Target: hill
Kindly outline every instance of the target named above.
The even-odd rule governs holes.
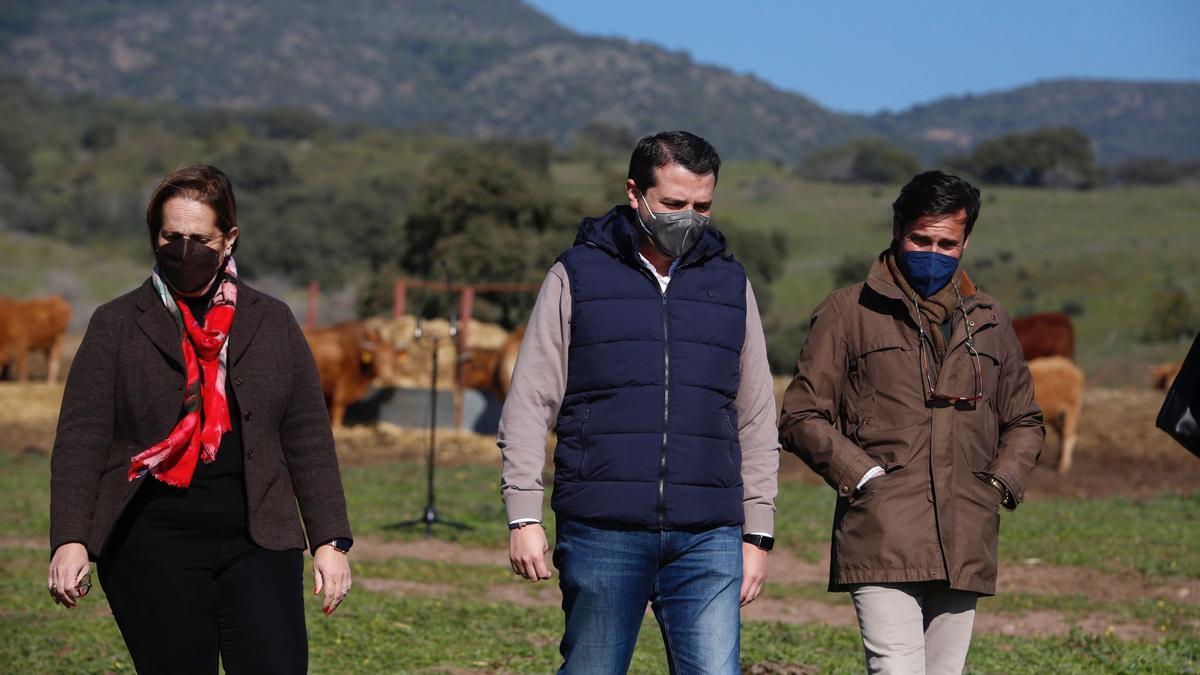
[[[883,135],[908,142],[928,156],[960,152],[982,140],[1015,132],[1055,126],[1073,126],[1085,132],[1094,140],[1098,159],[1105,163],[1141,156],[1159,156],[1182,160],[1200,157],[1200,83],[1134,82],[1087,80],[1054,80],[985,95],[953,97],[914,107],[899,114],[879,114],[869,121]]]
[[[1005,92],[941,100],[900,113],[865,116],[838,114],[799,94],[780,90],[752,76],[696,62],[688,55],[648,44],[578,35],[518,0],[344,1],[336,3],[274,1],[190,3],[178,0],[7,2],[0,23],[0,55],[4,70],[56,94],[88,93],[223,108],[301,107],[335,119],[378,123],[394,127],[433,127],[471,137],[543,138],[569,144],[579,130],[594,122],[637,133],[664,128],[689,128],[711,139],[728,158],[769,158],[793,164],[815,149],[876,133],[919,151],[928,161],[1000,133],[1057,124],[1077,125],[1095,139],[1104,162],[1151,154],[1181,159],[1200,157],[1200,84],[1070,81],[1046,82]]]
[[[327,3],[283,1],[189,3],[178,0],[131,0],[117,3],[53,1],[23,4],[24,15],[7,20],[0,49],[6,69],[53,93],[89,93],[217,107],[252,108],[283,106],[303,107],[341,120],[362,120],[400,127],[431,125],[474,136],[541,137],[564,143],[591,121],[636,130],[685,126],[709,137],[729,155],[794,157],[831,140],[846,139],[866,131],[861,121],[832,113],[806,98],[651,45],[578,36],[516,0],[383,3],[367,0]]]

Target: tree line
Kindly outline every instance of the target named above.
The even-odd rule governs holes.
[[[1170,185],[1200,182],[1200,161],[1177,162],[1163,157],[1141,157],[1124,160],[1111,166],[1097,164],[1094,141],[1083,132],[1071,127],[1053,127],[1006,135],[981,142],[968,153],[944,157],[938,166],[957,172],[970,180],[983,184],[1028,187],[1086,189],[1128,185]],[[922,163],[915,155],[880,138],[866,138],[815,152],[799,168],[799,174],[808,179],[862,184],[900,184],[922,169]]]
[[[142,255],[149,265],[149,239],[144,223],[145,202],[159,179],[173,167],[190,162],[212,163],[226,172],[234,183],[242,232],[238,266],[249,279],[271,274],[299,287],[313,280],[328,288],[354,288],[360,316],[389,313],[396,277],[449,278],[470,283],[540,281],[558,253],[572,244],[580,216],[601,214],[623,199],[623,173],[616,169],[635,141],[627,131],[592,125],[572,148],[560,149],[540,140],[464,140],[425,130],[390,130],[369,125],[333,123],[306,111],[281,109],[251,111],[197,110],[172,105],[48,97],[15,80],[0,80],[0,189],[0,228],[51,237],[103,254]],[[735,250],[764,286],[758,291],[766,313],[771,298],[768,286],[779,268],[771,262],[786,249],[786,238],[721,223]],[[523,320],[534,298],[528,292],[479,296],[475,316],[512,327]],[[556,160],[589,166],[595,174],[584,189],[567,189],[553,177]],[[433,293],[413,298],[410,307],[433,314],[448,314],[447,298]],[[595,195],[589,189],[597,182],[606,187]]]

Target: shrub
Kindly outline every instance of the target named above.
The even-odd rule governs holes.
[[[1186,290],[1175,287],[1169,287],[1158,292],[1148,304],[1148,314],[1142,339],[1147,342],[1161,342],[1192,338],[1200,329],[1200,317]]]

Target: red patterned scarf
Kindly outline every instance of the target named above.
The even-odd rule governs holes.
[[[185,302],[170,291],[156,268],[152,278],[156,290],[180,331],[187,380],[183,403],[183,416],[165,439],[132,458],[128,476],[131,481],[147,472],[159,481],[178,487],[189,487],[199,458],[208,464],[214,461],[223,435],[231,426],[226,389],[228,334],[234,318],[237,296],[237,271],[231,257],[220,274],[219,286],[206,311],[204,326],[199,325]]]

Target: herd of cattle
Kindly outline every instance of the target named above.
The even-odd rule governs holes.
[[[399,365],[408,355],[408,342],[389,337],[383,322],[377,318],[358,321],[349,321],[326,327],[304,329],[304,333],[314,356],[333,427],[340,428],[343,424],[346,408],[363,398],[374,381],[391,381]],[[461,387],[491,394],[502,402],[507,395],[513,369],[524,332],[522,326],[497,349],[471,347],[458,354],[458,382]]]
[[[333,426],[342,427],[346,408],[363,398],[373,382],[391,380],[396,368],[407,356],[408,344],[388,337],[381,320],[369,319],[304,330],[316,363]],[[1012,321],[1033,378],[1036,398],[1044,413],[1046,424],[1060,436],[1059,472],[1070,470],[1083,400],[1084,378],[1082,370],[1074,363],[1075,336],[1070,318],[1063,313],[1043,313],[1017,318]],[[0,376],[21,381],[28,379],[30,354],[41,353],[46,357],[48,381],[57,381],[72,307],[59,296],[21,300],[0,296]],[[522,326],[497,349],[469,348],[458,354],[458,382],[460,386],[491,394],[501,401],[506,397],[523,333]],[[1160,389],[1168,389],[1181,364],[1174,362],[1154,367],[1151,382]]]
[[[1061,447],[1058,470],[1063,473],[1070,469],[1082,407],[1084,386],[1084,372],[1073,362],[1075,338],[1071,319],[1063,313],[1042,313],[1019,318],[1013,322],[1034,382],[1036,399],[1043,410],[1047,425],[1059,434]],[[333,326],[304,330],[317,364],[332,423],[336,427],[342,426],[346,407],[361,399],[375,380],[389,380],[398,361],[406,356],[404,345],[387,339],[378,320],[344,322]],[[459,356],[459,382],[462,387],[493,394],[502,402],[506,396],[524,330],[522,326],[498,349],[469,349]]]

